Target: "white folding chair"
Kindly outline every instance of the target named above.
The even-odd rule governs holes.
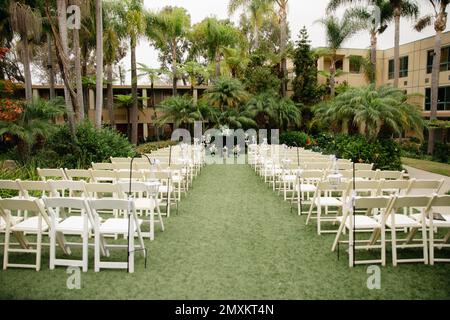
[[[161,184],[158,182],[135,182],[122,182],[118,184],[123,194],[123,197],[130,193],[130,187],[132,199],[135,205],[135,210],[142,215],[150,217],[148,221],[150,232],[142,232],[142,237],[147,237],[151,240],[154,240],[155,230],[155,222],[159,224],[162,231],[164,231],[164,225],[160,209],[160,201],[158,197],[159,188]],[[155,220],[155,209],[158,216],[158,220]]]
[[[386,225],[391,231],[392,257],[394,267],[399,263],[422,262],[428,265],[427,233],[425,219],[425,214],[430,208],[433,198],[432,196],[395,196],[381,223]],[[398,258],[398,249],[410,249],[413,248],[422,248],[422,257],[418,258]],[[408,211],[419,210],[419,219],[415,216],[406,215],[403,213],[398,213],[396,212],[401,209],[407,209]],[[397,235],[399,228],[402,233],[404,228],[405,229],[409,230],[405,239],[398,239]],[[415,236],[421,229],[421,238],[417,240]]]
[[[299,173],[298,179],[294,187],[295,193],[293,200],[297,202],[297,207],[298,215],[301,215],[302,212],[301,207],[305,204],[311,205],[310,196],[315,193],[317,189],[317,185],[323,178],[324,173],[320,170],[304,170]]]
[[[24,196],[20,187],[19,183],[19,179],[15,180],[0,180],[0,195],[2,198],[23,198]],[[11,193],[14,195],[11,197]]]
[[[94,223],[95,245],[95,257],[94,268],[96,273],[103,269],[109,268],[116,269],[128,269],[129,273],[134,273],[134,258],[136,249],[142,250],[145,258],[146,253],[140,227],[143,221],[138,219],[135,211],[134,202],[130,200],[112,199],[88,199],[90,209],[89,211],[92,215]],[[101,261],[102,246],[106,256],[109,256],[109,249],[118,248],[127,249],[128,253],[128,257],[127,262],[107,261]],[[106,219],[102,224],[98,211],[100,210],[118,210],[123,211],[126,218],[114,218]],[[128,245],[108,245],[105,240],[105,236],[119,234],[128,238]],[[135,235],[137,235],[139,244],[136,248],[135,241]]]
[[[83,180],[89,183],[92,178],[91,169],[67,169],[66,167],[65,171],[66,175],[69,180]]]
[[[427,219],[426,220],[427,227],[429,228],[429,246],[430,254],[429,258],[430,260],[430,264],[433,265],[437,262],[450,262],[450,258],[436,257],[436,250],[440,251],[444,248],[450,248],[450,195],[438,195],[433,198],[430,207],[426,215]],[[437,239],[435,233],[441,229],[445,229],[449,232],[441,239]]]
[[[311,203],[306,223],[307,226],[310,220],[315,218],[317,221],[317,231],[318,235],[325,233],[335,233],[337,230],[323,230],[321,225],[325,222],[330,223],[336,223],[336,217],[340,215],[345,206],[350,186],[350,182],[341,182],[337,184],[334,184],[328,181],[320,181],[318,184]],[[316,208],[316,217],[313,217],[314,208]],[[334,210],[330,210],[330,208],[335,208]],[[322,208],[325,209],[322,213]]]
[[[56,180],[67,180],[67,176],[65,174],[64,170],[61,168],[54,169],[52,168],[48,169],[48,168],[43,169],[39,168],[37,168],[37,172],[40,177],[43,181],[45,181],[49,179]]]
[[[52,191],[52,195],[56,197],[69,197],[73,198],[75,197],[85,199],[83,198],[87,197],[86,182],[83,180],[78,181],[70,180],[49,180],[48,182]]]
[[[338,247],[340,242],[340,237],[348,230],[349,237],[348,242],[349,266],[352,267],[357,264],[370,264],[379,263],[384,266],[386,265],[386,253],[385,226],[378,220],[374,218],[374,213],[383,218],[393,198],[377,196],[378,197],[357,197],[353,199],[349,199],[349,202],[344,211],[344,215],[336,219],[341,222],[332,247],[333,253]],[[367,250],[380,249],[381,253],[379,259],[374,259],[356,260],[356,250]],[[372,236],[368,239],[360,240],[356,240],[356,232],[371,232]],[[367,212],[371,213],[370,215],[364,214],[357,214],[357,212]],[[381,237],[381,241],[377,241],[378,237]]]
[[[377,170],[378,174],[377,175],[377,179],[384,180],[399,180],[403,179],[405,171],[395,171],[381,170]]]
[[[411,182],[412,181],[406,180],[380,180],[378,192],[377,191],[378,195],[405,195],[410,186]]]
[[[444,179],[438,180],[428,180],[416,179],[412,178],[411,181],[410,185],[406,193],[407,195],[420,194],[418,195],[429,194],[439,194],[444,183]]]
[[[102,170],[92,169],[91,172],[92,178],[92,182],[99,183],[113,183],[117,181],[117,174],[115,170]]]
[[[374,165],[372,162],[371,164],[365,163],[355,163],[355,170],[372,170]]]
[[[0,214],[3,218],[5,222],[5,235],[3,270],[5,270],[9,267],[26,268],[32,268],[39,272],[41,265],[41,260],[42,238],[43,232],[48,230],[50,222],[41,200],[37,199],[32,200],[28,199],[0,199]],[[17,263],[10,263],[10,253],[31,253],[35,255],[35,264]],[[35,215],[13,225],[12,212],[21,210],[36,214]],[[29,242],[27,238],[29,234],[36,235],[36,243]],[[11,232],[18,241],[18,245],[10,242]]]
[[[92,162],[91,165],[93,170],[113,170],[115,169],[114,164],[110,163],[96,163]]]
[[[44,197],[43,201],[50,217],[51,222],[49,235],[50,239],[50,270],[52,270],[57,266],[67,266],[82,267],[83,272],[88,271],[88,256],[89,234],[92,229],[93,224],[90,220],[91,216],[88,211],[89,209],[85,199],[75,198],[50,198]],[[60,247],[66,255],[71,255],[71,247],[81,245],[78,243],[70,243],[66,241],[65,236],[80,236],[82,240],[81,246],[82,248],[82,260],[56,258],[56,242],[58,241]],[[58,223],[59,213],[66,209],[68,213],[76,211],[81,213],[78,215],[71,215],[67,217],[62,221]]]

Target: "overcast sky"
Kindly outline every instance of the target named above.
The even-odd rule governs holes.
[[[325,46],[325,34],[323,28],[318,24],[314,22],[325,15],[325,10],[328,0],[289,0],[289,7],[288,18],[293,40],[296,40],[300,29],[304,26],[307,27],[313,47]],[[196,23],[209,16],[215,16],[219,18],[228,18],[228,0],[145,0],[145,5],[148,9],[157,10],[167,5],[185,7],[190,14],[192,24]],[[412,30],[412,21],[403,20],[401,26],[401,31],[400,40],[401,44],[406,43],[430,36],[434,35],[434,29],[431,27],[420,33]],[[154,67],[159,67],[159,63],[157,57],[158,53],[154,48],[149,45],[147,41],[141,40],[137,49],[137,60]],[[344,47],[353,48],[368,48],[370,43],[368,33],[362,32],[343,45]],[[379,49],[385,49],[393,47],[394,39],[394,29],[392,24],[379,39]],[[422,14],[432,12],[432,8],[428,1],[424,0],[417,0],[421,8]],[[128,56],[122,61],[128,69],[130,57]],[[239,14],[237,12],[232,19],[237,23]],[[336,14],[341,15],[344,10],[339,10]],[[127,84],[131,80],[127,77]]]

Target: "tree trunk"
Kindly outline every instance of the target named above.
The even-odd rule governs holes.
[[[221,74],[220,65],[221,60],[221,56],[219,50],[217,50],[215,57],[215,63],[216,61],[215,70],[215,74],[216,78],[219,78]]]
[[[133,101],[132,99],[131,121],[132,127],[131,137],[131,141],[134,145],[138,143],[138,111],[137,88],[137,81],[136,58],[136,42],[133,38],[131,41],[131,88]]]
[[[335,58],[334,55],[331,59],[330,66],[330,78],[329,82],[330,86],[330,96],[333,98],[335,95],[335,80],[336,70],[335,63]]]
[[[26,101],[31,102],[33,98],[32,93],[32,81],[30,67],[29,47],[27,38],[26,36],[22,38],[23,50],[23,64],[24,68],[25,84],[25,91]]]
[[[286,97],[287,93],[287,87],[286,83],[287,73],[287,63],[285,55],[286,54],[285,49],[286,51],[287,41],[287,14],[286,9],[284,6],[280,7],[280,52],[282,56],[280,67],[282,79],[281,84],[281,93],[282,97]]]
[[[174,42],[173,40],[172,47],[172,70],[173,92],[173,96],[176,96],[177,94],[177,53],[176,49],[177,49],[175,40]]]
[[[399,51],[400,33],[400,18],[401,10],[400,8],[395,8],[394,10],[395,30],[395,34],[394,55],[394,88],[398,88],[399,83],[400,69],[400,55]]]
[[[102,0],[96,0],[96,94],[95,117],[95,128],[101,128],[102,122],[103,96],[103,33],[102,10]]]
[[[81,58],[79,34],[79,30],[75,28],[73,31],[73,48],[75,52],[75,75],[76,83],[77,103],[78,107],[77,111],[77,115],[78,121],[83,121],[85,116],[83,93],[82,79],[81,68]]]
[[[58,20],[59,34],[61,41],[63,52],[66,58],[68,58],[69,54],[68,42],[67,23],[67,13],[66,0],[57,0]],[[68,118],[69,122],[73,122],[73,126],[75,127],[74,117],[73,115],[74,107],[72,103],[71,95],[68,88],[64,86],[65,101],[68,108],[68,113],[70,112],[70,115],[68,114]],[[65,70],[66,76],[70,79],[69,75],[68,70]]]
[[[372,79],[369,80],[376,85],[376,76],[377,68],[376,70],[377,62],[377,35],[376,31],[372,31],[371,34],[371,55],[370,57],[371,63],[373,70],[373,75]]]
[[[50,99],[54,99],[56,97],[55,90],[54,68],[53,57],[52,44],[51,35],[48,31],[46,35],[47,39],[48,52],[47,63],[47,67],[49,78],[49,93]]]
[[[157,141],[159,141],[159,129],[155,123],[156,123],[157,117],[156,105],[155,104],[156,100],[155,96],[154,83],[152,79],[151,84],[151,102],[153,109],[154,116],[152,122],[153,122],[156,138]]]
[[[115,120],[113,102],[113,68],[112,64],[110,64],[106,66],[107,72],[107,106],[109,114],[110,124],[111,128],[115,128]]]
[[[259,47],[259,31],[257,23],[255,21],[254,30],[254,42],[255,48],[253,49],[257,50]]]
[[[82,77],[86,77],[87,75],[87,67],[88,53],[88,49],[86,44],[82,44],[82,54],[83,58],[81,71],[82,75]],[[89,111],[89,88],[85,85],[83,85],[83,100],[84,98],[83,104],[85,108],[85,114],[88,115]]]

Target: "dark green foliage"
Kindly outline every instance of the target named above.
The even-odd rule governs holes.
[[[43,149],[37,156],[38,166],[47,167],[84,168],[90,167],[92,162],[105,162],[111,157],[122,157],[133,156],[135,153],[134,149],[125,136],[110,128],[95,129],[91,122],[85,121],[77,126],[76,133],[76,142],[71,142],[69,130],[67,125],[60,126],[56,132],[48,139]]]
[[[329,134],[323,134],[316,138],[317,145],[316,149],[328,154],[334,154],[339,158],[351,159],[356,162],[373,163],[376,169],[387,170],[402,170],[401,157],[401,148],[398,143],[390,139],[380,139],[369,141],[366,137],[359,135],[347,135],[341,134],[337,135]]]
[[[273,95],[277,95],[279,90],[277,89],[281,86],[281,82],[277,75],[277,71],[274,67],[265,64],[268,58],[269,57],[261,52],[251,54],[250,58],[250,62],[245,71],[244,83],[247,91],[254,95],[265,93]]]
[[[299,102],[305,105],[311,105],[317,103],[320,99],[321,95],[321,91],[318,86],[317,77],[317,66],[315,57],[311,50],[310,41],[308,38],[307,28],[303,27],[300,32],[299,39],[296,44],[293,56],[293,60],[295,68],[295,76],[293,83],[294,94],[293,99],[295,102]]]
[[[449,162],[450,152],[450,144],[447,143],[437,142],[435,144],[433,156],[433,160],[436,161],[440,162],[447,163]]]
[[[288,132],[282,133],[280,136],[280,144],[285,144],[288,146],[297,146],[305,148],[309,148],[312,144],[312,140],[306,133],[295,131],[290,131]]]

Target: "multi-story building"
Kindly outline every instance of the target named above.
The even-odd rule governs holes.
[[[433,55],[434,41],[434,37],[430,37],[402,45],[400,47],[400,71],[399,88],[404,90],[409,94],[414,94],[413,99],[423,107],[423,116],[428,118],[430,114],[431,78],[431,74]],[[344,74],[337,78],[337,84],[347,83],[351,86],[363,86],[369,83],[362,69],[353,57],[356,56],[368,57],[368,49],[342,49],[338,51],[339,60],[336,64],[337,69],[343,70]],[[439,79],[439,90],[438,117],[444,119],[450,119],[450,32],[447,32],[442,35],[442,48],[441,67]],[[377,85],[388,84],[393,84],[394,72],[394,48],[377,51],[377,67],[376,71]],[[318,69],[321,70],[329,71],[330,59],[326,57],[323,57],[318,60]],[[323,76],[319,76],[319,80],[323,83],[327,80]]]

